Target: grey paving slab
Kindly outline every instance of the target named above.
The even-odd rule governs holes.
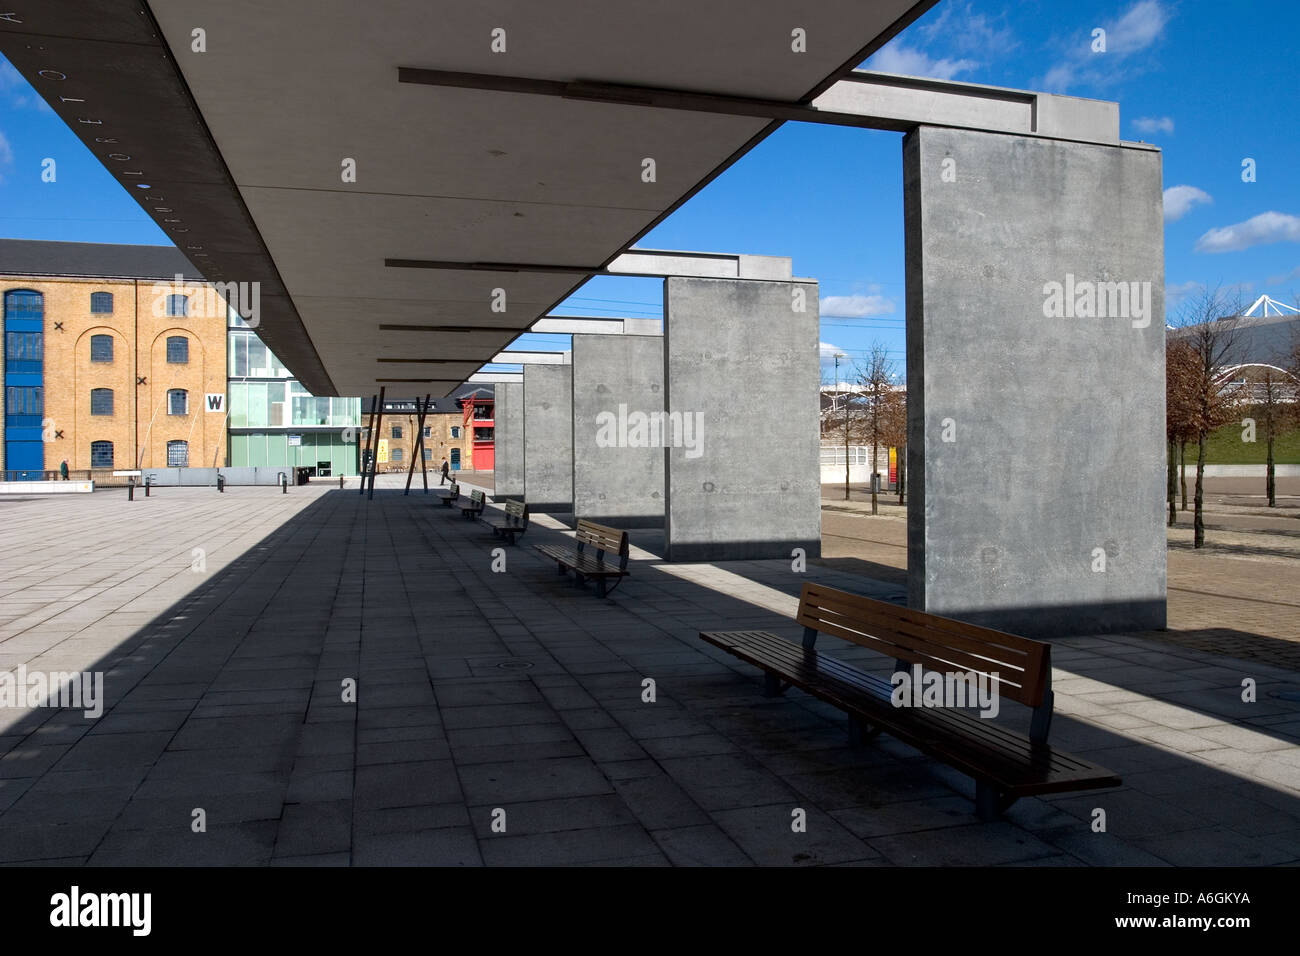
[[[1262,693],[1255,706],[1240,701],[1240,676],[1255,676],[1264,692],[1300,683],[1300,675],[1125,635],[1068,638],[1053,648],[1058,710],[1052,740],[1123,775],[1122,789],[1021,800],[995,825],[974,819],[970,780],[888,737],[850,748],[842,713],[799,692],[765,699],[757,671],[697,639],[700,628],[757,626],[798,639],[791,615],[801,581],[811,578],[896,600],[900,589],[818,566],[795,576],[784,561],[662,566],[653,536],[634,532],[633,574],[608,601],[558,582],[543,559],[520,547],[505,574],[492,574],[480,528],[381,486],[373,501],[312,486],[284,495],[237,488],[220,497],[181,488],[132,513],[97,493],[26,515],[18,505],[5,532],[37,567],[59,566],[59,584],[0,554],[0,666],[105,671],[106,713],[97,721],[52,710],[0,713],[0,862],[195,865],[887,865],[999,863],[1009,865],[1288,864],[1300,850],[1300,705]],[[99,547],[71,558],[49,542],[93,524]],[[826,651],[884,674],[889,665],[864,651],[827,645]],[[560,540],[563,525],[548,518],[529,530],[530,540]],[[208,550],[208,574],[187,571],[192,547]],[[191,833],[190,812],[207,811],[208,833]],[[1107,833],[1091,832],[1090,813],[1107,809]],[[794,808],[807,811],[807,833],[789,829]],[[1027,715],[1009,704],[1001,719],[1020,727]],[[657,701],[642,701],[643,678],[656,679]],[[341,697],[345,678],[358,680],[357,702]],[[490,828],[497,807],[508,815],[505,834]]]

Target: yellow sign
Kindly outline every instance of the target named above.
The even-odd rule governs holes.
[[[377,462],[382,464],[389,462],[389,451],[388,440],[380,438],[378,442],[378,447]]]

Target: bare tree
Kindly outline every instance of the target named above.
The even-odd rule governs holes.
[[[850,445],[861,441],[863,432],[864,404],[862,396],[856,393],[847,378],[852,373],[846,367],[844,380],[832,379],[824,373],[824,384],[835,384],[828,401],[824,403],[821,412],[821,438],[823,442],[836,444],[844,449],[845,467],[844,497],[847,501],[850,496]],[[843,354],[837,354],[837,358],[843,358]]]
[[[873,343],[868,360],[858,365],[857,381],[862,388],[866,406],[865,411],[864,434],[869,443],[871,451],[871,502],[873,515],[878,513],[878,500],[876,478],[878,471],[877,453],[883,438],[885,422],[889,415],[888,406],[894,401],[893,397],[896,392],[894,380],[894,364],[888,357],[887,348],[877,340]]]
[[[1196,353],[1187,342],[1171,339],[1166,344],[1166,420],[1168,451],[1167,462],[1168,525],[1173,526],[1177,519],[1177,500],[1179,464],[1183,457],[1180,451],[1195,433],[1194,425],[1197,406],[1196,387],[1198,378]],[[1186,486],[1184,472],[1183,489],[1184,511],[1186,507]]]
[[[1236,390],[1226,387],[1232,374],[1227,371],[1236,342],[1242,305],[1239,293],[1231,294],[1217,288],[1202,287],[1201,291],[1188,298],[1179,315],[1175,340],[1188,343],[1195,355],[1194,383],[1195,405],[1192,420],[1198,451],[1194,498],[1194,548],[1204,547],[1204,476],[1208,435],[1216,429],[1233,420],[1239,408],[1239,396]]]
[[[1275,440],[1282,432],[1294,424],[1296,417],[1296,379],[1286,370],[1267,365],[1247,369],[1246,382],[1242,389],[1245,394],[1242,407],[1251,417],[1251,428],[1261,430],[1266,444],[1266,465],[1265,488],[1268,507],[1276,507],[1275,458]]]
[[[906,390],[896,384],[889,394],[881,411],[881,440],[885,447],[897,448],[897,476],[898,504],[904,504],[906,471],[905,464],[905,456],[907,437]]]

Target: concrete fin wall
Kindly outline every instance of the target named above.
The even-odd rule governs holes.
[[[573,454],[572,365],[525,365],[524,370],[523,399],[524,403],[524,492],[532,511],[570,514],[573,500]]]
[[[618,527],[660,527],[664,519],[664,450],[662,445],[650,445],[653,417],[664,413],[663,365],[663,338],[657,335],[578,335],[572,337],[573,365],[573,504],[575,516]]]
[[[931,611],[1032,636],[1165,626],[1166,550],[1162,508],[1164,488],[1164,288],[1161,156],[1150,148],[1083,145],[1005,135],[921,127],[904,139],[909,445],[909,605]]]
[[[820,382],[818,290],[815,282],[791,282],[672,278],[665,280],[665,408],[695,426],[693,434],[683,429],[681,446],[666,450],[666,558],[675,561],[790,558],[793,548],[803,548],[808,557],[820,556],[819,412],[818,399]]]
[[[522,384],[502,383],[495,386],[494,428],[495,444],[494,476],[495,480],[494,500],[510,497],[525,497],[524,454],[524,397]]]

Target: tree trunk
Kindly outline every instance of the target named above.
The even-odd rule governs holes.
[[[877,465],[877,450],[876,439],[873,437],[871,457],[872,462],[871,481],[871,513],[875,516],[878,512],[878,505],[876,485]]]
[[[1185,454],[1186,440],[1179,442],[1179,455],[1181,479],[1181,511],[1188,511],[1188,497],[1186,471],[1186,458]]]
[[[846,418],[845,429],[845,443],[844,447],[846,460],[845,467],[844,500],[846,501],[850,500],[850,466],[849,445],[848,424]]]
[[[1177,517],[1176,499],[1177,489],[1177,444],[1171,441],[1167,443],[1167,484],[1168,526],[1175,526]]]
[[[1198,454],[1195,483],[1194,498],[1194,548],[1198,549],[1204,546],[1204,536],[1203,504],[1204,496],[1203,487],[1206,453],[1207,435],[1206,431],[1200,431],[1198,439]]]
[[[898,503],[901,505],[905,503],[904,492],[905,494],[905,479],[906,475],[905,460],[906,445],[899,447],[898,451],[897,470],[898,479],[897,481],[899,498]]]
[[[1274,438],[1271,431],[1267,439],[1266,491],[1268,507],[1275,507],[1275,471],[1274,448]]]

